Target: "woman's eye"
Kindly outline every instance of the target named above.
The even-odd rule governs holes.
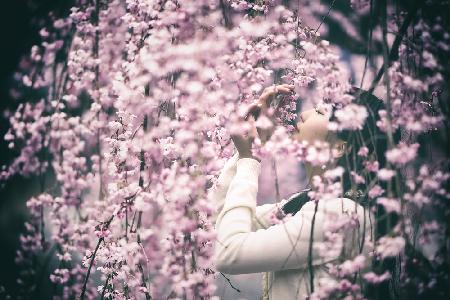
[[[324,115],[324,113],[323,113],[317,108],[315,108],[315,111],[319,114]]]

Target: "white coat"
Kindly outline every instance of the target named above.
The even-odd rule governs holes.
[[[211,201],[215,201],[216,213],[213,218],[217,237],[213,259],[216,270],[228,274],[242,274],[264,272],[263,293],[263,299],[278,300],[305,299],[310,293],[310,279],[308,262],[311,226],[315,208],[315,202],[309,201],[290,219],[281,224],[271,225],[269,218],[270,212],[277,208],[275,204],[256,205],[256,197],[258,189],[258,179],[261,169],[260,162],[251,158],[240,158],[236,152],[226,163],[223,168],[216,184],[211,190]],[[319,201],[315,219],[313,237],[314,245],[319,245],[325,241],[325,223],[333,218],[348,212],[356,212],[360,226],[346,233],[340,253],[331,259],[350,259],[359,254],[362,237],[364,234],[363,254],[368,256],[371,232],[368,212],[361,206],[348,198],[338,198],[329,200]],[[312,252],[312,260],[314,279],[314,287],[319,286],[321,281],[325,278],[330,278],[326,263],[330,262],[330,257],[325,258],[320,256],[315,246]],[[286,202],[283,198],[282,204]]]

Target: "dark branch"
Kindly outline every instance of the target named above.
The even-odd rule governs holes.
[[[224,2],[224,0],[220,0],[220,9],[221,9],[224,20],[225,26],[226,28],[231,29],[233,26],[227,11],[227,8]]]
[[[238,292],[239,292],[240,294],[241,290],[237,288],[232,284],[230,279],[227,277],[221,272],[220,273],[228,282],[231,288],[232,288]]]
[[[81,294],[80,295],[80,300],[83,300],[85,296],[88,279],[89,279],[92,267],[97,253],[100,246],[104,241],[104,237],[99,238],[99,239],[93,254],[92,255],[88,269],[83,285]],[[104,227],[104,228],[108,228],[112,221],[114,217],[114,216],[115,215],[111,216],[109,220],[105,222]]]
[[[311,224],[310,236],[308,254],[308,266],[310,278],[310,288],[312,294],[314,291],[314,273],[313,266],[312,251],[314,240],[314,229],[315,223],[318,207],[318,203],[316,200],[314,213]]]
[[[402,40],[406,33],[409,26],[416,15],[423,2],[416,3],[416,1],[413,1],[411,9],[409,10],[408,14],[403,23],[393,43],[389,55],[389,64],[398,59],[399,55],[398,51]],[[383,75],[385,70],[384,66],[381,66],[371,86],[368,91],[371,95],[372,94]]]
[[[99,239],[93,254],[92,255],[88,269],[83,285],[82,290],[80,297],[80,300],[84,300],[85,296],[86,289],[88,280],[90,276],[91,271],[94,261],[95,257],[100,246],[104,239],[102,236],[100,239]]]

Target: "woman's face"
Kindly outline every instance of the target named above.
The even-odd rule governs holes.
[[[301,142],[305,141],[309,144],[314,144],[315,140],[321,142],[327,141],[327,136],[329,132],[328,127],[328,118],[323,112],[318,109],[311,109],[301,112],[298,119],[297,127],[298,131],[293,137],[298,141]]]
[[[293,138],[300,142],[306,142],[310,145],[312,145],[316,142],[328,142],[333,144],[332,147],[339,147],[344,142],[337,138],[336,134],[332,132],[329,132],[328,126],[329,122],[329,118],[325,113],[318,109],[310,109],[300,113],[297,125],[298,132],[293,135]],[[308,177],[310,178],[315,175],[320,175],[327,169],[319,166],[314,166],[309,163],[305,162],[305,169]],[[336,157],[338,157],[344,153],[338,152]]]

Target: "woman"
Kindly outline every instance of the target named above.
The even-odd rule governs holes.
[[[360,204],[348,198],[339,198],[323,201],[304,201],[306,193],[300,193],[301,197],[294,197],[288,201],[283,199],[284,211],[295,215],[282,224],[270,225],[270,213],[279,207],[277,204],[256,205],[256,198],[258,187],[258,177],[260,173],[260,161],[252,155],[251,147],[254,136],[232,135],[237,151],[225,165],[214,188],[211,195],[216,204],[218,214],[215,224],[217,235],[217,241],[215,245],[214,262],[217,270],[229,274],[240,274],[266,272],[263,284],[263,298],[279,300],[300,299],[306,298],[328,275],[326,265],[330,258],[321,257],[315,247],[310,247],[311,243],[318,244],[325,241],[324,231],[327,220],[346,214],[356,214],[360,226],[346,231],[341,253],[330,259],[342,261],[353,258],[362,253],[368,256],[371,233],[369,212]],[[352,145],[351,139],[346,131],[338,135],[328,130],[328,117],[317,108],[301,112],[297,126],[298,130],[292,137],[298,141],[306,141],[310,143],[317,141],[328,142],[338,153],[338,163],[344,166],[345,156],[354,157],[358,147]],[[294,87],[289,85],[281,85],[264,90],[257,106],[265,112],[270,103],[270,99],[277,93],[290,93]],[[368,126],[375,126],[376,114],[369,109],[369,118],[362,133],[364,138],[373,138],[373,132],[367,131]],[[305,163],[306,171],[310,179],[315,175],[322,176],[331,165],[324,168],[318,168]],[[347,171],[344,177],[344,190],[348,192],[353,185]],[[259,131],[260,136],[268,137],[270,132]],[[369,147],[371,154],[375,154],[376,146]]]

